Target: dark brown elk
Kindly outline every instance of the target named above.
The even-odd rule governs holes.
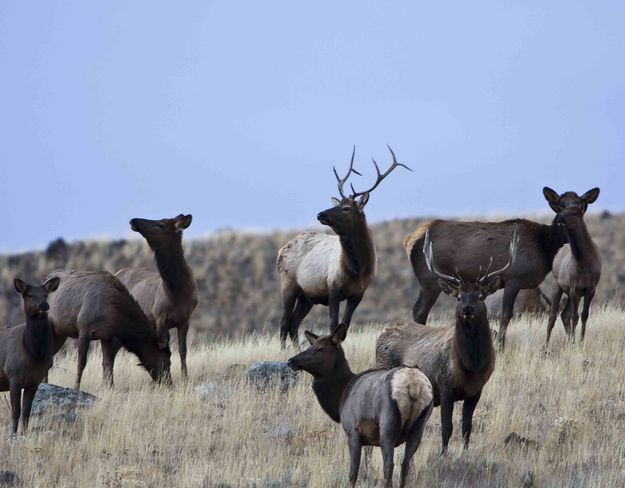
[[[113,386],[113,369],[114,365],[113,342],[116,341],[139,358],[140,365],[146,369],[154,381],[162,381],[167,384],[171,384],[170,369],[170,352],[168,346],[163,348],[159,347],[156,332],[139,306],[121,282],[108,272],[55,270],[46,279],[58,277],[62,281],[55,294],[51,296],[49,318],[54,330],[55,353],[62,347],[68,337],[77,338],[78,356],[78,365],[75,388],[79,389],[84,368],[85,368],[90,341],[100,339],[102,350],[102,362],[105,382]]]
[[[347,333],[347,327],[341,323],[330,336],[320,337],[308,331],[304,332],[310,344],[308,349],[289,359],[288,364],[293,370],[304,370],[313,376],[313,390],[322,408],[335,422],[339,422],[347,435],[351,461],[349,479],[353,487],[357,479],[363,446],[380,446],[382,451],[384,475],[387,487],[392,486],[394,448],[406,442],[405,453],[401,468],[401,487],[405,486],[411,460],[420,443],[423,432],[431,413],[433,396],[430,381],[419,369],[400,366],[389,371],[371,370],[356,374],[352,372],[346,359],[341,344]]]
[[[59,278],[51,278],[42,285],[28,285],[23,281],[19,279],[14,280],[15,289],[22,297],[26,323],[9,328],[0,328],[0,391],[10,391],[10,398],[12,422],[12,434],[16,435],[21,413],[23,433],[27,430],[33,400],[39,385],[46,376],[53,363],[53,334],[51,326],[48,320],[48,295],[56,290],[59,284]]]
[[[146,240],[154,253],[157,271],[146,268],[125,268],[117,272],[116,276],[121,280],[135,298],[156,330],[162,347],[169,343],[169,329],[177,329],[179,353],[183,378],[187,378],[187,337],[190,317],[198,303],[196,283],[192,272],[185,259],[182,244],[182,232],[191,225],[192,216],[179,214],[177,217],[154,220],[135,218],[130,221],[132,230],[141,234]]]
[[[395,155],[389,146],[393,161],[388,170],[382,174],[374,159],[377,176],[375,184],[366,191],[356,192],[351,184],[352,193],[347,196],[343,187],[352,173],[360,174],[353,168],[355,149],[352,155],[349,169],[345,177],[340,178],[334,168],[340,199],[332,198],[334,206],[319,213],[317,217],[319,222],[332,228],[336,235],[312,232],[300,233],[279,250],[277,260],[283,306],[283,313],[280,324],[280,337],[283,348],[288,333],[295,347],[299,347],[298,340],[299,325],[316,303],[329,306],[331,332],[338,324],[340,301],[347,301],[342,320],[347,327],[369,284],[373,281],[376,269],[376,253],[364,211],[371,192],[397,167],[401,166],[408,169],[404,164],[397,162]]]
[[[506,253],[513,227],[517,226],[521,243],[518,256],[511,270],[501,282],[501,286],[504,290],[500,328],[498,336],[500,348],[504,349],[507,328],[513,313],[515,300],[520,290],[538,287],[552,268],[553,259],[558,251],[567,241],[566,235],[558,224],[556,217],[550,226],[523,219],[517,219],[500,222],[462,222],[442,220],[436,220],[424,223],[415,231],[404,238],[404,245],[416,276],[421,286],[420,294],[413,308],[413,317],[416,322],[426,324],[429,312],[441,292],[437,277],[427,269],[422,251],[424,234],[429,228],[431,237],[437,244],[438,250],[437,260],[442,272],[449,274],[454,273],[456,269],[466,280],[474,280],[478,269],[492,254],[495,266],[501,266],[507,258]],[[575,192],[567,192],[560,195],[545,186],[543,193],[551,208],[557,213],[569,206],[575,206],[584,212],[593,199],[594,189],[579,197]]]
[[[581,299],[583,299],[583,306],[581,316],[582,323],[580,340],[584,340],[590,305],[594,296],[601,274],[601,260],[598,250],[587,229],[583,217],[584,213],[583,209],[576,206],[566,206],[558,213],[557,222],[564,230],[568,238],[569,244],[564,245],[555,256],[553,264],[554,281],[553,286],[552,304],[548,322],[546,343],[548,344],[563,293],[567,296],[566,304],[561,314],[561,318],[566,332],[572,341],[575,337],[575,331],[579,318],[578,310]],[[593,203],[599,195],[599,189],[595,188],[586,194],[586,202]]]
[[[503,275],[511,268],[516,256],[518,245],[518,235],[514,229],[508,263],[498,270],[490,272],[491,262],[484,276],[479,270],[475,281],[467,282],[457,274],[449,275],[439,272],[434,262],[432,245],[429,239],[429,231],[426,231],[424,249],[426,264],[439,281],[440,288],[447,294],[457,299],[454,325],[446,327],[431,327],[411,322],[386,326],[376,343],[376,361],[379,368],[391,368],[403,364],[419,367],[427,376],[432,384],[434,393],[434,406],[441,406],[442,440],[442,452],[446,454],[453,429],[452,421],[454,402],[463,400],[462,423],[462,432],[465,448],[469,446],[473,414],[481,396],[482,390],[495,368],[495,353],[484,298],[499,288]]]

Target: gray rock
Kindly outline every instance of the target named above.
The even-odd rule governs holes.
[[[278,424],[268,429],[266,433],[267,437],[273,439],[288,439],[292,438],[295,434],[295,430],[292,426],[284,424]]]
[[[94,395],[81,391],[62,387],[42,382],[39,386],[33,402],[32,409],[32,414],[40,414],[46,411],[62,408],[87,407],[93,405],[97,399]]]
[[[298,378],[297,374],[287,366],[286,362],[262,361],[255,363],[247,369],[245,376],[247,382],[254,385],[260,390],[264,390],[268,388],[274,388],[278,387],[282,392],[297,384]]]
[[[1,470],[0,473],[0,487],[5,487],[14,486],[17,482],[17,476],[14,472],[6,470]]]

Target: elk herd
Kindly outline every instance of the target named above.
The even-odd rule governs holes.
[[[373,159],[377,179],[370,188],[357,192],[349,177],[360,174],[354,167],[355,147],[346,173],[342,178],[335,168],[339,198],[332,198],[333,206],[317,214],[318,222],[331,228],[334,234],[307,231],[294,237],[278,251],[277,262],[283,311],[279,326],[282,349],[288,337],[299,352],[299,326],[315,304],[329,307],[328,335],[320,337],[307,330],[304,335],[311,346],[289,359],[289,367],[312,374],[312,389],[327,416],[341,424],[347,436],[351,462],[349,481],[356,484],[363,445],[381,447],[385,485],[392,486],[394,448],[406,443],[400,478],[402,487],[433,407],[441,407],[442,453],[446,453],[453,428],[452,417],[455,402],[463,401],[461,429],[465,447],[469,445],[473,415],[484,388],[495,368],[495,346],[484,299],[502,289],[500,324],[497,339],[500,352],[506,347],[506,334],[519,293],[536,293],[549,271],[554,273],[546,336],[547,345],[559,311],[566,332],[573,342],[582,303],[580,340],[584,340],[590,305],[601,274],[601,259],[584,222],[585,211],[599,197],[598,187],[579,196],[571,191],[560,194],[545,186],[543,195],[556,215],[550,226],[521,218],[497,222],[427,221],[405,237],[403,245],[420,289],[410,320],[387,324],[375,343],[376,368],[353,374],[341,346],[346,339],[354,313],[375,276],[377,264],[375,246],[364,212],[372,192],[396,169],[410,170],[389,147],[392,162],[384,173]],[[20,415],[26,431],[34,395],[53,363],[53,358],[69,337],[77,340],[78,360],[75,387],[79,389],[91,341],[100,341],[104,382],[113,387],[113,364],[120,347],[135,355],[153,380],[171,386],[169,332],[176,328],[183,380],[187,378],[187,335],[190,317],[198,302],[196,283],[183,254],[182,233],[191,223],[192,215],[182,215],[167,220],[131,219],[130,228],[144,237],[154,254],[156,269],[126,267],[113,274],[104,271],[54,270],[39,284],[28,284],[16,277],[14,287],[22,298],[25,323],[0,329],[0,391],[10,391],[12,434],[17,432]],[[442,291],[457,301],[453,322],[444,327],[426,326],[430,311]],[[340,302],[346,302],[341,317]]]

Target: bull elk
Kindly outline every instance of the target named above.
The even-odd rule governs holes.
[[[347,173],[342,179],[334,168],[340,199],[332,198],[334,206],[319,213],[317,217],[319,222],[332,228],[336,235],[312,232],[300,233],[279,250],[277,260],[283,306],[283,313],[280,324],[280,338],[283,349],[288,333],[294,345],[298,347],[298,326],[316,303],[329,306],[330,332],[338,325],[340,301],[348,301],[341,321],[348,329],[353,314],[375,274],[376,268],[376,256],[374,244],[366,220],[364,210],[371,192],[397,167],[409,168],[396,160],[395,154],[389,146],[393,161],[387,171],[381,173],[377,163],[373,160],[377,174],[375,184],[366,191],[357,192],[351,184],[351,194],[345,194],[344,186],[352,173],[360,175],[353,167],[355,152],[355,147]]]
[[[130,221],[131,229],[144,237],[154,253],[157,271],[146,268],[123,268],[115,274],[138,302],[157,332],[161,347],[165,347],[169,342],[169,329],[177,328],[178,346],[183,377],[187,379],[187,337],[190,317],[198,303],[196,283],[192,272],[185,259],[182,244],[182,232],[191,225],[192,216],[180,214],[176,217],[157,220],[134,218]]]
[[[441,271],[450,274],[457,270],[466,280],[475,280],[478,267],[492,255],[496,266],[502,266],[506,259],[506,252],[513,227],[517,226],[521,244],[516,261],[500,284],[504,290],[501,315],[500,332],[498,336],[500,349],[505,347],[506,331],[513,314],[515,300],[520,290],[538,287],[552,268],[552,262],[557,252],[567,241],[567,236],[558,224],[556,216],[550,226],[524,219],[516,219],[499,222],[464,222],[437,220],[424,223],[416,230],[405,238],[404,245],[416,277],[421,285],[421,290],[413,309],[414,322],[425,324],[430,311],[441,291],[438,279],[427,267],[422,251],[424,236],[428,228],[432,239],[437,242],[438,250],[437,258]],[[568,206],[577,206],[583,213],[594,198],[594,189],[579,197],[574,191],[560,195],[545,186],[543,193],[551,208],[558,213]]]
[[[376,342],[376,361],[379,368],[391,368],[404,364],[418,367],[425,373],[432,384],[434,393],[434,406],[441,406],[442,440],[442,453],[446,453],[453,428],[452,422],[454,403],[463,400],[462,421],[462,433],[465,448],[469,446],[473,414],[481,396],[482,390],[495,368],[495,353],[484,299],[498,289],[505,273],[510,269],[516,259],[519,237],[515,227],[512,238],[508,263],[496,271],[489,271],[493,263],[492,257],[486,271],[482,276],[480,267],[475,281],[466,281],[458,274],[450,275],[440,272],[434,262],[433,252],[428,229],[425,234],[424,251],[426,266],[437,279],[443,292],[457,299],[454,325],[446,327],[431,327],[411,322],[387,325]]]
[[[170,370],[170,352],[168,347],[160,348],[158,342],[156,333],[144,313],[125,287],[117,278],[107,272],[64,270],[54,270],[47,279],[60,277],[62,283],[50,300],[49,318],[54,330],[55,353],[62,347],[68,337],[78,338],[78,364],[75,388],[79,389],[84,368],[85,368],[90,341],[100,339],[102,350],[102,363],[105,382],[113,386],[114,348],[112,342],[116,341],[140,359],[139,365],[146,369],[154,381],[171,383]]]
[[[555,256],[553,264],[553,272],[554,278],[551,310],[548,321],[546,343],[548,344],[553,327],[555,323],[562,295],[566,294],[567,298],[561,317],[565,330],[572,341],[575,337],[575,331],[579,318],[578,310],[580,301],[583,297],[583,306],[581,316],[582,323],[580,341],[584,340],[590,305],[593,299],[601,274],[601,259],[597,248],[588,231],[583,218],[586,204],[596,201],[599,194],[599,188],[595,188],[585,194],[581,203],[567,205],[566,199],[555,192],[549,194],[550,200],[559,210],[557,222],[564,230],[567,236],[569,244],[564,245]]]
[[[306,330],[305,335],[310,344],[308,349],[289,359],[288,364],[293,370],[304,370],[313,376],[312,388],[322,408],[331,419],[341,424],[347,436],[351,462],[349,476],[350,483],[354,486],[357,480],[363,446],[380,446],[382,451],[384,476],[387,487],[392,486],[394,448],[406,442],[405,453],[401,468],[401,487],[405,486],[412,458],[420,443],[423,432],[432,410],[432,386],[426,376],[417,368],[399,366],[389,371],[371,370],[356,374],[352,372],[346,359],[341,344],[347,333],[347,327],[341,323],[330,336],[320,337]]]
[[[23,433],[27,430],[33,400],[39,385],[46,376],[53,363],[53,333],[48,318],[48,296],[59,287],[59,278],[50,278],[42,285],[30,285],[19,279],[14,280],[14,288],[22,297],[26,323],[9,328],[0,328],[0,391],[10,391],[10,398],[12,422],[12,434],[16,436],[21,413]]]

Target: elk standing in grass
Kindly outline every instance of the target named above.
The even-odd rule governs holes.
[[[424,246],[425,261],[432,274],[436,276],[443,291],[457,299],[455,324],[448,327],[430,327],[412,322],[386,326],[376,343],[376,359],[378,367],[391,368],[402,364],[418,365],[431,381],[434,392],[434,406],[441,406],[442,440],[442,452],[446,454],[453,427],[452,422],[454,402],[463,400],[462,423],[462,433],[466,449],[471,435],[473,414],[481,395],[482,390],[493,372],[495,364],[495,355],[484,298],[499,288],[503,275],[512,265],[516,256],[518,244],[518,236],[515,228],[510,246],[509,262],[499,270],[491,272],[492,258],[485,274],[481,276],[481,268],[476,282],[466,282],[458,275],[447,275],[438,271],[434,263],[433,253],[428,231],[426,231]]]
[[[321,224],[330,226],[337,235],[329,235],[324,233],[306,232],[295,237],[278,251],[277,266],[280,276],[282,300],[284,309],[280,325],[280,337],[283,348],[288,333],[295,347],[299,347],[298,340],[299,325],[315,304],[328,305],[331,331],[338,325],[340,302],[346,300],[342,323],[349,327],[354,312],[375,275],[376,267],[376,255],[373,241],[365,217],[364,208],[372,191],[398,166],[410,169],[397,161],[395,155],[389,147],[394,162],[384,174],[380,172],[377,163],[373,160],[377,174],[376,182],[370,189],[357,193],[351,184],[352,193],[348,197],[344,191],[344,185],[352,173],[360,174],[353,167],[355,148],[352,154],[349,170],[344,178],[340,178],[334,168],[341,199],[332,198],[334,206],[318,214],[317,218]]]
[[[116,341],[139,358],[141,366],[148,371],[153,380],[171,383],[170,370],[170,352],[168,347],[159,347],[156,332],[139,306],[121,282],[108,272],[76,271],[56,270],[49,275],[47,279],[58,277],[62,281],[55,294],[51,296],[49,317],[54,331],[55,353],[62,347],[68,337],[78,338],[78,367],[75,388],[79,389],[82,376],[86,363],[90,340],[100,340],[102,348],[102,362],[105,382],[113,386],[114,349],[112,342]]]
[[[517,226],[522,244],[514,265],[501,282],[501,286],[504,290],[502,305],[500,332],[498,336],[500,348],[504,349],[507,328],[513,313],[515,300],[520,290],[538,287],[552,268],[553,259],[558,251],[567,241],[566,235],[558,224],[556,217],[550,226],[523,219],[517,219],[491,223],[481,222],[463,222],[436,220],[424,223],[415,231],[404,238],[404,245],[421,288],[420,294],[413,308],[413,319],[417,322],[425,325],[430,311],[441,291],[437,277],[427,269],[422,251],[424,234],[429,229],[431,238],[437,242],[439,267],[444,273],[451,274],[457,270],[467,280],[474,280],[476,272],[492,253],[496,267],[500,266],[506,259],[505,254],[513,227]],[[580,197],[573,192],[566,192],[561,197],[545,186],[543,193],[552,209],[557,213],[567,206],[577,206],[584,212],[588,204],[592,191]],[[554,203],[554,194],[559,198]]]
[[[330,336],[319,337],[308,331],[304,332],[311,345],[308,349],[289,359],[288,364],[293,370],[304,370],[313,376],[313,389],[322,408],[335,422],[340,422],[347,436],[351,460],[349,477],[352,487],[356,482],[360,464],[362,447],[370,445],[380,446],[382,451],[386,486],[392,486],[394,448],[406,442],[406,447],[401,469],[401,487],[405,486],[411,460],[419,445],[426,424],[431,414],[433,396],[430,381],[419,369],[401,366],[388,371],[372,370],[356,374],[352,372],[345,357],[341,344],[347,333],[347,326],[341,323]]]
[[[48,295],[56,290],[59,285],[59,278],[50,278],[42,285],[28,285],[20,279],[14,279],[15,290],[22,296],[24,310],[26,317],[26,323],[10,328],[0,328],[0,391],[10,391],[10,398],[12,421],[12,434],[16,435],[21,412],[23,433],[27,430],[33,400],[39,385],[46,376],[53,363],[53,334],[51,326],[48,320]]]
[[[553,287],[552,304],[548,322],[546,342],[548,344],[559,308],[561,298],[563,293],[567,295],[566,304],[562,312],[561,316],[564,327],[571,340],[575,339],[575,331],[579,317],[578,313],[579,303],[583,297],[583,307],[581,315],[582,324],[580,340],[584,340],[590,304],[594,296],[601,274],[601,260],[598,250],[588,232],[583,217],[586,209],[584,205],[566,205],[565,194],[561,196],[550,190],[550,203],[561,209],[558,214],[557,221],[567,235],[569,244],[564,245],[555,256],[553,264],[554,283]],[[595,202],[599,194],[599,188],[593,188],[582,197],[582,202],[586,205]]]
[[[178,335],[178,345],[183,378],[187,377],[186,357],[187,353],[187,338],[190,316],[198,304],[196,283],[191,270],[185,259],[182,244],[182,232],[191,225],[192,215],[179,215],[175,218],[156,220],[135,218],[130,221],[132,230],[141,234],[146,240],[154,253],[158,272],[147,268],[123,268],[115,274],[135,298],[156,330],[162,347],[169,343],[169,330],[176,327]]]

